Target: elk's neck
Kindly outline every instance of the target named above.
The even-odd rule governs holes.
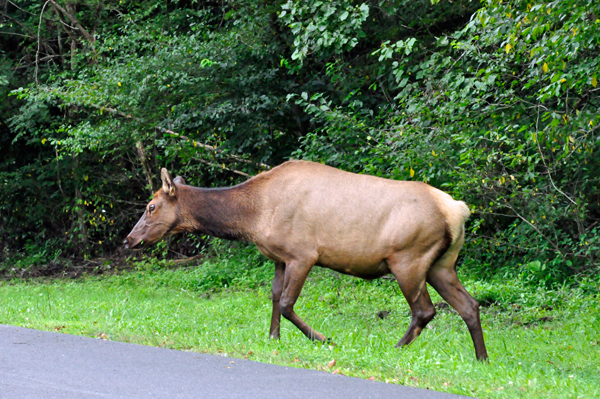
[[[256,206],[256,199],[250,195],[249,188],[245,183],[237,186],[224,188],[200,188],[187,186],[185,198],[187,205],[182,213],[187,226],[186,230],[196,233],[209,235],[230,240],[245,240],[252,241],[252,234],[257,213]]]

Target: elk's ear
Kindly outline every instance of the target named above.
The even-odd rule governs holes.
[[[163,185],[162,187],[164,192],[167,194],[171,196],[175,196],[176,194],[176,188],[173,180],[167,169],[163,168],[161,170],[161,177]]]
[[[182,176],[177,176],[174,180],[174,182],[181,185],[185,185],[186,183]]]

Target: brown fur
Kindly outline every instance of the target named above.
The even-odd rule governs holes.
[[[357,175],[316,163],[301,161],[290,161],[234,187],[215,189],[198,188],[185,185],[180,178],[173,180],[163,168],[163,189],[158,191],[140,220],[125,241],[132,248],[141,244],[148,245],[166,235],[184,231],[206,234],[229,239],[241,239],[254,242],[262,253],[277,264],[273,286],[273,311],[270,336],[278,339],[280,313],[291,321],[310,338],[322,341],[326,338],[308,326],[292,309],[313,264],[370,280],[391,273],[395,276],[411,308],[413,319],[406,334],[399,342],[400,346],[409,345],[436,313],[424,282],[429,281],[464,318],[473,336],[478,359],[487,359],[476,302],[464,289],[456,277],[455,262],[464,240],[464,223],[470,212],[463,202],[454,200],[447,194],[424,183],[389,180],[366,175]],[[152,204],[156,209],[149,211]]]

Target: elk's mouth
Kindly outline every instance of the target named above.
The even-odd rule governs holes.
[[[128,236],[123,242],[124,247],[127,249],[137,251],[148,245],[148,243],[143,240],[136,241],[131,239]]]

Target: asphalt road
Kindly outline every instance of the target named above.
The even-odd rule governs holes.
[[[0,325],[0,399],[25,399],[150,398],[176,399],[181,398],[303,398],[388,398],[423,399],[457,399],[461,396],[331,374],[325,372],[272,365],[245,360],[144,346],[28,329],[20,327]]]

